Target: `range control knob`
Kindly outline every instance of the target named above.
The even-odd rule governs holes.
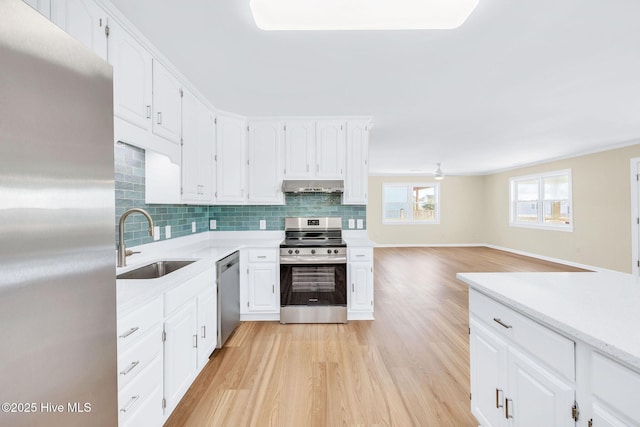
[[[295,254],[299,254],[299,250],[297,248],[295,251]]]
[[[311,251],[311,254],[315,254],[316,252],[315,248],[314,250],[313,248]]]
[[[339,250],[338,249],[334,249],[333,253],[334,252],[336,254],[338,254]]]
[[[329,254],[333,253],[332,252],[331,249],[328,249],[327,252]]]
[[[289,249],[288,252],[288,254],[292,254],[293,252],[293,250]]]

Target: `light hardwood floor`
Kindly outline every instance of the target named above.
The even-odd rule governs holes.
[[[243,322],[221,351],[217,351],[165,425],[170,427],[185,426],[284,426],[291,427],[376,426],[465,427],[478,426],[469,409],[468,292],[466,285],[454,278],[457,272],[486,271],[581,271],[574,268],[486,248],[375,248],[375,321],[353,321],[345,325],[281,325],[276,322]]]

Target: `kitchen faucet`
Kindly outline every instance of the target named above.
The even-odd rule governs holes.
[[[153,237],[154,233],[153,229],[154,227],[153,220],[148,212],[143,209],[139,208],[132,208],[124,212],[119,221],[119,241],[117,257],[117,266],[122,267],[126,266],[126,257],[134,253],[134,252],[126,250],[124,236],[125,220],[130,214],[135,212],[143,214],[147,219],[149,223],[149,235]]]

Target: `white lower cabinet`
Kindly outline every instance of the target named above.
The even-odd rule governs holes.
[[[212,287],[198,295],[197,299],[198,309],[198,364],[198,370],[203,369],[215,349],[217,342],[217,287]]]
[[[191,301],[165,321],[164,370],[164,397],[166,401],[166,407],[168,414],[172,411],[186,392],[198,373],[197,356],[197,306],[195,301]]]
[[[590,356],[591,367],[589,376],[591,387],[591,391],[593,419],[592,426],[597,427],[605,426],[618,427],[640,427],[640,373],[631,370],[592,349]]]
[[[348,254],[347,276],[348,296],[348,319],[355,320],[373,319],[374,300],[373,279],[373,249],[370,247],[348,247]]]
[[[215,274],[214,269],[208,269],[193,278],[166,292],[164,296],[165,317],[163,338],[164,342],[164,417],[165,421],[180,401],[199,373],[203,369],[215,347],[217,340],[217,289],[215,285]]]
[[[163,389],[162,384],[162,358],[159,354],[152,362],[133,382],[120,392],[118,401],[119,407],[119,425],[123,427],[158,427],[162,425],[163,420],[162,405],[161,407]]]
[[[162,401],[163,377],[162,324],[163,320],[162,297],[158,297],[137,309],[122,316],[118,315],[117,325],[118,341],[118,355],[117,359],[118,377],[118,391],[119,426],[160,426],[163,420]]]
[[[575,373],[575,355],[573,342],[514,312],[508,308],[470,289],[470,329],[471,407],[473,414],[483,427],[531,426],[566,427],[577,425],[572,413],[576,398]],[[532,341],[540,342],[534,355],[522,348],[529,347]],[[565,366],[568,359],[572,362],[570,366]],[[567,345],[556,346],[558,341]]]
[[[280,302],[278,249],[268,248],[249,248],[241,251],[241,272],[245,272],[241,276],[240,302],[241,320],[279,320]]]

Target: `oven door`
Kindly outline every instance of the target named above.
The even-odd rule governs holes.
[[[280,271],[281,306],[346,306],[347,302],[346,287],[346,262],[328,263],[317,264],[313,263],[296,263],[290,264],[281,262]]]

